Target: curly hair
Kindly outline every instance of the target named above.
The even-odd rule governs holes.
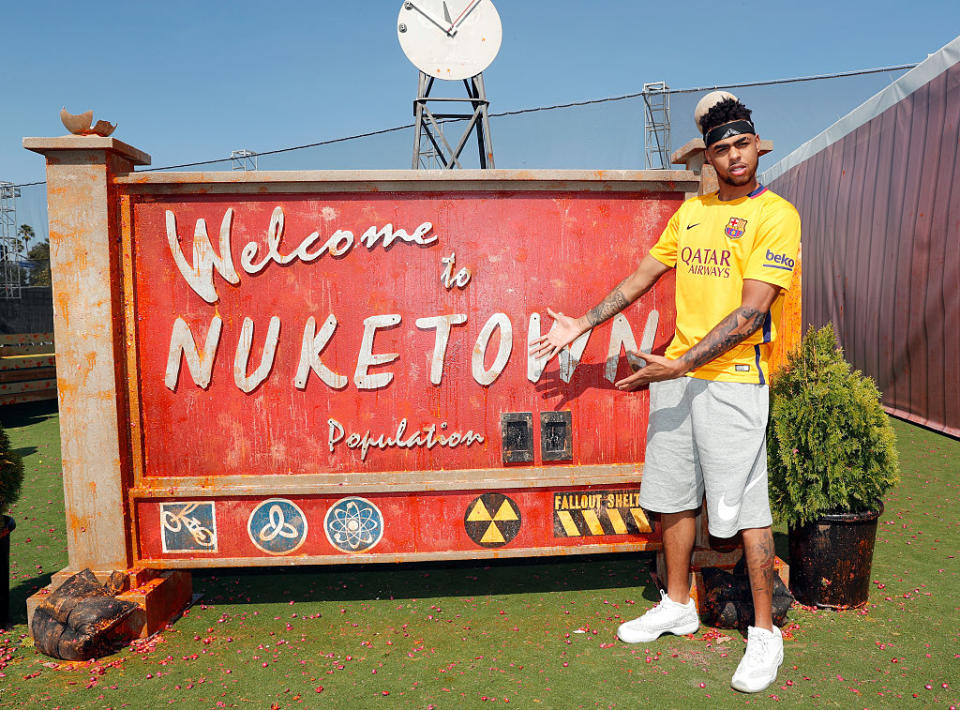
[[[720,101],[710,108],[701,120],[701,126],[703,134],[706,135],[711,129],[729,122],[742,119],[751,120],[752,111],[738,100],[726,98]]]

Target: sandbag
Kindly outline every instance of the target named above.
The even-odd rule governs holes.
[[[115,598],[122,587],[123,575],[115,571],[106,585],[101,585],[88,568],[71,577],[39,604],[32,617],[31,630],[36,648],[46,655],[63,660],[86,660],[114,653],[132,640],[134,635],[131,625],[122,623],[139,608],[135,603]]]
[[[706,593],[701,612],[701,620],[708,625],[721,628],[736,628],[745,633],[748,626],[754,625],[754,612],[750,582],[746,569],[745,560],[741,558],[732,573],[713,567],[702,568],[701,572]],[[786,623],[786,616],[794,600],[793,596],[778,575],[774,575],[774,585],[772,611],[773,623],[781,627]]]

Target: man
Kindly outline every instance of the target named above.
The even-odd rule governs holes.
[[[732,687],[743,692],[760,692],[774,681],[783,658],[782,636],[771,620],[774,550],[767,485],[765,432],[768,414],[768,355],[779,326],[784,290],[790,285],[800,241],[800,221],[794,206],[757,183],[759,139],[751,119],[751,111],[731,95],[711,95],[699,103],[696,116],[706,147],[706,160],[716,169],[719,191],[687,200],[672,217],[657,243],[638,265],[602,302],[578,319],[548,310],[558,326],[530,345],[535,356],[553,356],[587,330],[611,318],[649,290],[668,269],[676,268],[676,333],[664,356],[643,353],[647,365],[615,384],[622,391],[650,385],[650,412],[646,456],[640,499],[642,507],[660,513],[668,583],[659,605],[617,629],[620,640],[629,643],[650,642],[664,633],[685,634],[696,632],[700,622],[689,589],[690,558],[696,533],[695,518],[705,492],[710,534],[726,539],[741,533],[750,578],[756,625],[748,629],[747,649],[732,679]]]

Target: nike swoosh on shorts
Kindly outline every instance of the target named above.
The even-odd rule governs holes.
[[[725,492],[717,505],[717,517],[723,522],[729,522],[738,514],[738,508],[730,505],[725,502]],[[752,487],[762,479],[762,477],[757,477],[747,485],[743,492],[744,496]]]

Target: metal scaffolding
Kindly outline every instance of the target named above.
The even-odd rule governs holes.
[[[670,109],[670,89],[665,81],[647,83],[643,84],[642,93],[644,104],[644,149],[646,169],[672,169],[670,130],[671,126]]]
[[[412,167],[416,169],[435,168],[453,169],[462,168],[460,158],[471,134],[475,129],[479,155],[480,169],[495,168],[488,112],[489,102],[485,94],[482,72],[463,81],[468,97],[442,97],[430,96],[436,79],[420,71],[417,97],[414,101],[415,131]],[[450,119],[468,120],[456,145],[452,146],[443,132],[443,124]],[[432,111],[427,102],[439,103],[440,112]],[[462,111],[450,111],[465,103],[469,104],[469,109]]]
[[[426,133],[427,129],[426,125],[420,125],[420,139],[419,143],[420,147],[419,153],[414,157],[418,161],[414,168],[417,169],[444,169],[444,162],[441,155],[433,146],[429,141]]]
[[[258,169],[258,154],[252,151],[245,149],[239,149],[231,152],[230,156],[233,170],[254,171]]]
[[[0,181],[0,299],[17,300],[21,298],[22,277],[23,267],[20,262],[23,260],[22,247],[17,231],[16,200],[20,195],[20,190],[13,183]]]

